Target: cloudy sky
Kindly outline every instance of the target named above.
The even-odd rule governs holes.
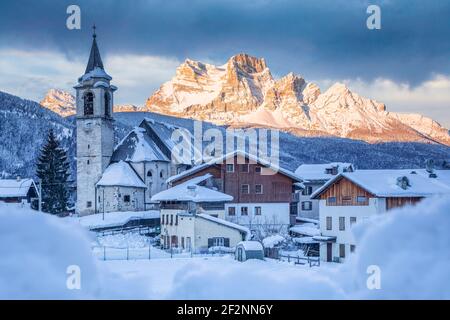
[[[291,71],[319,84],[324,92],[335,81],[345,81],[353,90],[365,96],[384,102],[391,111],[418,112],[432,117],[448,127],[450,123],[450,1],[394,0],[374,1],[352,0],[213,0],[145,0],[121,1],[107,0],[67,1],[63,0],[17,1],[0,1],[0,90],[39,101],[48,89],[54,87],[70,90],[84,70],[88,57],[91,41],[92,23],[97,25],[98,41],[107,72],[113,76],[115,84],[119,86],[115,102],[140,105],[164,82],[172,77],[177,66],[187,58],[223,65],[231,55],[242,52],[265,58],[274,76],[279,77]],[[381,30],[369,30],[366,26],[367,8],[371,3],[381,7]],[[66,29],[67,7],[75,3],[81,7],[81,30]]]

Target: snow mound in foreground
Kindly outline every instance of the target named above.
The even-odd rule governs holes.
[[[236,265],[231,264],[219,270],[206,264],[188,266],[177,273],[174,289],[169,297],[179,299],[333,299],[337,298],[358,299],[362,298],[375,299],[450,299],[450,293],[450,233],[450,198],[435,198],[425,200],[417,206],[398,209],[370,220],[356,227],[355,231],[358,244],[355,254],[350,257],[347,262],[334,268],[323,264],[320,268],[289,268],[284,264],[271,261],[249,261]],[[367,285],[369,267],[374,265],[380,269],[380,289],[369,289]]]
[[[28,208],[23,208],[19,205],[0,203],[0,299],[75,299],[120,298],[129,290],[124,290],[118,293],[111,288],[116,287],[124,288],[129,285],[133,287],[133,294],[141,296],[140,287],[132,282],[126,283],[104,270],[99,273],[97,262],[92,256],[89,237],[85,230],[75,224],[53,216],[36,212]],[[72,279],[68,273],[68,266],[78,266],[80,271],[80,289],[69,289],[67,285],[68,279]]]

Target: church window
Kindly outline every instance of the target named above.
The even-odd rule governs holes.
[[[87,165],[91,164],[90,163],[90,160],[87,160]]]
[[[87,208],[93,207],[92,206],[92,202],[91,201],[87,201],[87,205],[86,203]]]
[[[164,172],[162,169],[160,172],[160,178],[163,178],[164,176]]]
[[[105,92],[104,96],[104,100],[105,106],[104,104],[105,112],[105,116],[109,117],[110,115],[110,96],[108,92]]]
[[[89,115],[93,115],[93,108],[94,96],[92,92],[87,92],[84,96],[84,114],[85,116]]]
[[[152,176],[153,175],[151,170],[148,170],[147,174],[148,175],[146,176],[151,178]]]
[[[124,195],[124,202],[130,202],[130,195]]]

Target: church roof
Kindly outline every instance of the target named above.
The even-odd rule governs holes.
[[[93,70],[97,67],[101,69],[104,69],[103,63],[100,54],[96,40],[96,36],[95,31],[93,35],[93,40],[92,44],[88,63],[86,68],[85,73],[86,74]]]
[[[96,185],[99,186],[120,186],[129,187],[146,188],[146,186],[129,164],[123,161],[120,161],[115,163],[111,163],[106,169],[102,176],[102,177]]]
[[[163,153],[154,141],[145,133],[145,129],[140,127],[135,127],[116,147],[113,153],[111,160],[112,162],[123,161],[137,162],[150,161],[170,161],[167,156]]]

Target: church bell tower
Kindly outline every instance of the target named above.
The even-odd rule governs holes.
[[[78,84],[74,87],[76,90],[76,103],[77,161],[77,195],[76,212],[81,216],[96,213],[96,185],[109,163],[113,152],[114,144],[113,111],[113,92],[118,89],[109,82],[113,79],[105,72],[96,39],[95,26],[93,28],[93,40],[88,63],[84,75],[78,79]]]

